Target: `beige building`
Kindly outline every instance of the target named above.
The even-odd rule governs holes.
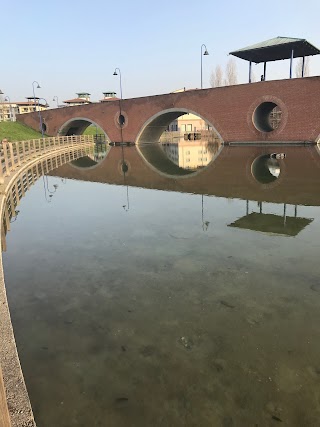
[[[83,92],[85,93],[76,93],[77,97],[72,99],[63,101],[63,102],[69,106],[74,106],[83,105],[91,103],[90,99],[90,95],[92,94],[87,93]]]
[[[186,169],[195,169],[207,166],[211,161],[215,154],[218,149],[218,144],[210,144],[206,141],[197,141],[199,142],[185,140],[181,138],[181,139],[176,142],[171,143],[163,143],[162,146],[163,149],[170,160],[180,167]]]
[[[211,128],[203,119],[196,115],[191,113],[189,113],[181,116],[172,122],[168,127],[168,131],[173,132],[178,132],[182,133],[189,132],[195,132],[205,130],[211,130]],[[197,90],[195,89],[188,89],[184,88],[173,91],[175,93],[183,92],[187,90]]]
[[[178,132],[182,133],[189,132],[198,132],[204,130],[211,130],[211,127],[202,119],[198,116],[194,114],[190,113],[181,116],[170,124],[168,128],[168,131],[173,132]]]
[[[0,122],[5,121],[16,121],[16,114],[23,114],[32,112],[37,111],[42,111],[47,109],[49,105],[39,102],[39,98],[28,97],[26,101],[8,102],[6,101],[0,102]]]

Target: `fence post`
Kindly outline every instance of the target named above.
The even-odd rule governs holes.
[[[13,150],[13,145],[10,141],[9,146],[10,151],[11,165],[11,171],[14,171],[15,167],[14,153]]]
[[[5,176],[9,176],[9,163],[8,159],[7,144],[9,144],[5,141],[2,142],[3,146],[3,153],[5,165]]]

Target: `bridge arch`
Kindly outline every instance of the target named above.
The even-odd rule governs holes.
[[[190,109],[184,108],[170,108],[156,113],[145,122],[138,133],[135,142],[137,145],[141,143],[154,142],[158,141],[163,132],[166,130],[170,123],[177,119],[179,117],[186,114],[193,114],[199,117],[207,123],[214,131],[223,143],[223,139],[222,137],[214,125],[208,119],[197,112]]]
[[[82,135],[85,130],[85,129],[91,125],[94,125],[98,127],[103,131],[105,135],[107,140],[110,141],[110,139],[108,135],[102,127],[97,123],[89,118],[83,117],[75,117],[71,119],[70,119],[60,126],[58,133],[59,136]]]
[[[158,172],[162,173],[166,176],[181,176],[179,177],[188,176],[191,174],[200,173],[200,171],[190,170],[180,167],[168,158],[158,142],[160,137],[170,124],[180,116],[190,113],[204,120],[214,131],[219,138],[222,146],[223,140],[220,134],[212,123],[200,114],[190,109],[184,108],[170,108],[156,113],[146,121],[138,132],[135,142],[138,152],[147,163]],[[213,160],[217,157],[216,154],[212,160]]]

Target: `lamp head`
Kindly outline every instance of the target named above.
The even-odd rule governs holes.
[[[118,74],[116,71],[116,69],[113,74],[115,76],[119,75]]]
[[[208,53],[207,48],[203,54],[204,55],[209,55],[209,51]]]
[[[38,89],[41,88],[39,84],[37,86]]]
[[[0,88],[0,95],[3,95],[4,94]]]

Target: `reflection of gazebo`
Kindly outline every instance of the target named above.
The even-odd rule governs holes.
[[[304,39],[284,37],[277,37],[272,39],[231,52],[230,54],[239,58],[249,61],[249,83],[251,83],[251,70],[252,62],[256,63],[256,64],[264,62],[264,69],[263,80],[266,80],[266,63],[279,60],[290,59],[290,79],[292,76],[292,64],[293,58],[303,58],[302,65],[302,78],[304,75],[304,67],[305,57],[319,54],[320,50]]]
[[[283,216],[272,214],[264,214],[262,211],[262,202],[257,202],[260,208],[260,212],[251,212],[249,215],[249,202],[247,199],[246,206],[246,215],[242,217],[227,226],[272,234],[275,234],[285,236],[295,236],[303,230],[308,225],[314,220],[312,219],[297,217],[297,207],[295,204],[294,217],[286,215],[287,204],[284,204],[284,209]]]

